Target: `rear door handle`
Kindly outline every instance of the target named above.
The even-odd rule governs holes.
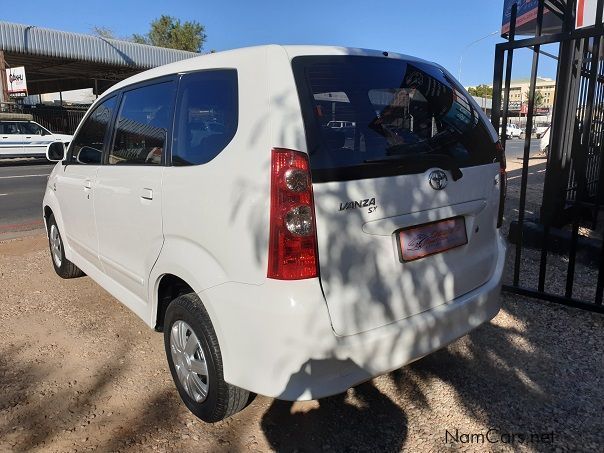
[[[85,180],[84,185],[84,189],[89,190],[92,188],[91,180]]]
[[[148,188],[145,188],[141,190],[141,198],[147,200],[152,200],[153,198],[153,190]]]

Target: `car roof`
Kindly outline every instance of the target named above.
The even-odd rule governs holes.
[[[303,45],[289,45],[285,46],[270,44],[272,45],[254,46],[206,54],[158,67],[139,73],[120,82],[110,88],[103,94],[102,99],[111,93],[135,83],[183,72],[188,72],[208,68],[235,67],[240,59],[255,54],[265,54],[270,51],[281,51],[290,59],[299,56],[342,55],[377,57],[399,59],[410,61],[434,64],[425,60],[407,55],[381,50],[375,50],[358,48],[331,46]]]

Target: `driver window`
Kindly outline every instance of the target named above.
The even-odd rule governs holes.
[[[123,95],[115,128],[115,138],[108,159],[108,165],[160,165],[164,156],[168,132],[171,123],[176,84],[172,81],[168,81],[129,90]]]
[[[107,129],[112,117],[116,102],[115,96],[98,105],[85,121],[72,142],[71,148],[70,159],[71,163],[100,165]]]
[[[43,130],[41,127],[34,123],[20,123],[20,133],[24,135],[43,135]]]

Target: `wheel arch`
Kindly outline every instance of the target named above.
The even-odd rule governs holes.
[[[159,332],[163,331],[165,315],[168,305],[176,298],[184,294],[195,292],[193,288],[183,279],[173,274],[168,273],[160,276],[156,284],[155,295],[156,293],[157,308],[155,318],[155,330]]]
[[[204,248],[195,242],[177,236],[166,236],[159,256],[149,276],[149,294],[148,299],[151,303],[147,324],[158,330],[162,328],[164,311],[167,305],[162,306],[166,301],[161,299],[160,292],[165,298],[169,287],[174,284],[178,288],[186,286],[190,292],[194,292],[201,297],[201,292],[206,289],[223,283],[227,280],[225,271],[218,263],[216,259]],[[204,305],[212,319],[214,314],[209,301],[203,300]]]
[[[45,225],[46,230],[48,233],[48,223],[50,216],[54,214],[54,213],[51,207],[47,204],[46,203],[43,207],[43,217]]]

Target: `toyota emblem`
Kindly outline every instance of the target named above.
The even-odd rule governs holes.
[[[447,176],[445,172],[441,170],[433,170],[429,175],[429,183],[431,187],[435,190],[441,190],[445,188],[448,184],[448,180]]]

